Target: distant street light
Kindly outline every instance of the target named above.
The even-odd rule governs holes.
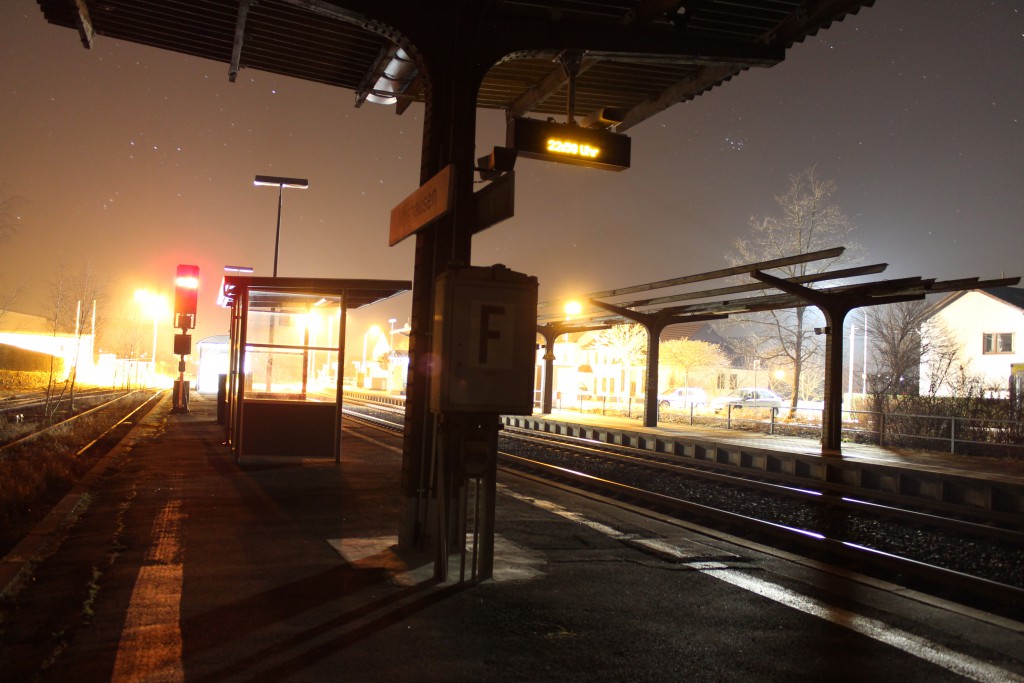
[[[390,326],[389,335],[389,360],[388,364],[386,388],[388,393],[391,394],[392,384],[392,376],[394,372],[395,351],[394,346],[394,338],[395,330],[394,326],[397,321],[397,318],[389,318],[388,321]]]
[[[381,334],[381,328],[376,325],[371,325],[364,335],[363,343],[362,364],[361,366],[364,378],[363,383],[363,388],[366,388],[366,380],[369,376],[367,365],[367,342],[368,338],[371,333]]]
[[[153,321],[153,331],[152,354],[151,359],[152,367],[150,375],[151,380],[155,376],[156,370],[157,334],[157,330],[158,320],[164,317],[168,311],[167,301],[165,297],[152,293],[145,289],[137,289],[134,294],[134,298],[142,307],[145,313],[151,317]]]
[[[275,238],[273,277],[277,277],[282,205],[283,201],[283,188],[308,189],[308,179],[303,179],[260,175],[256,175],[254,179],[254,186],[276,186],[279,190],[279,197]]]

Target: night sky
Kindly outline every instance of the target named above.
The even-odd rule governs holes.
[[[632,169],[619,173],[526,160],[518,162],[516,217],[474,238],[474,264],[501,263],[540,278],[542,300],[722,268],[733,237],[748,235],[750,217],[778,214],[774,196],[786,191],[790,176],[812,165],[838,185],[837,201],[854,222],[868,262],[890,262],[886,277],[916,275],[943,278],[1024,274],[1024,4],[1017,0],[882,0],[794,47],[776,68],[749,71],[692,102],[675,106],[628,131],[633,141]],[[423,106],[414,104],[402,117],[383,106],[354,107],[354,93],[247,69],[231,84],[226,65],[97,37],[94,50],[84,50],[75,31],[49,26],[32,0],[4,0],[0,13],[0,197],[21,197],[19,229],[0,248],[0,292],[25,287],[13,310],[48,315],[48,285],[60,264],[73,273],[89,263],[106,285],[107,311],[127,310],[134,288],[170,291],[176,263],[197,263],[203,274],[197,339],[227,332],[227,313],[213,304],[223,265],[249,265],[267,276],[272,270],[277,190],[252,186],[255,173],[309,178],[309,190],[285,190],[279,275],[412,279],[413,240],[387,247],[389,210],[418,186]],[[481,111],[477,140],[479,155],[504,142],[502,113]],[[407,318],[409,295],[354,316],[353,326]],[[168,324],[160,353],[173,333]]]

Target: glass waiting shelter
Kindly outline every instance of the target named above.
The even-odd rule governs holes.
[[[218,303],[231,310],[229,368],[226,380],[226,437],[237,459],[244,455],[275,455],[341,458],[341,413],[345,359],[344,348],[347,311],[381,301],[411,289],[410,281],[323,279],[281,277],[225,276]]]

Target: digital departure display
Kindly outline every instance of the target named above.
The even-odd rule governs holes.
[[[509,121],[507,127],[506,146],[515,149],[520,157],[565,163],[618,171],[623,170],[630,167],[630,138],[626,135],[561,123],[525,118],[516,118]]]

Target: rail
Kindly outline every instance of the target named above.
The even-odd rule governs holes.
[[[10,453],[14,453],[19,448],[45,435],[64,433],[73,425],[80,423],[85,418],[102,413],[116,404],[128,401],[140,393],[148,393],[149,390],[134,390],[127,393],[120,394],[116,398],[78,413],[58,422],[37,428],[21,437],[0,445],[0,459]],[[129,414],[134,414],[138,408],[134,408]],[[154,396],[158,395],[163,392],[157,391]]]
[[[823,552],[855,563],[857,567],[893,572],[904,581],[923,580],[929,584],[938,583],[960,594],[983,598],[991,612],[1016,611],[1024,600],[1024,586],[1019,575],[1021,544],[1018,515],[1007,528],[996,522],[990,511],[971,509],[965,515],[941,505],[921,507],[921,501],[910,495],[886,502],[844,494],[842,485],[826,482],[823,487],[772,481],[761,474],[752,479],[702,461],[699,465],[671,454],[571,437],[520,433],[520,429],[505,429],[499,442],[500,468],[524,476],[520,467],[544,473],[538,477],[583,490],[587,496],[607,496],[610,504],[651,505],[661,513],[678,512],[690,520],[699,518],[724,524],[731,534],[745,536],[738,529],[779,537],[789,547],[804,545],[820,560]],[[396,432],[402,428],[389,420],[347,412],[357,421]],[[367,405],[361,400],[352,402],[354,408]],[[395,408],[381,406],[394,415]]]

